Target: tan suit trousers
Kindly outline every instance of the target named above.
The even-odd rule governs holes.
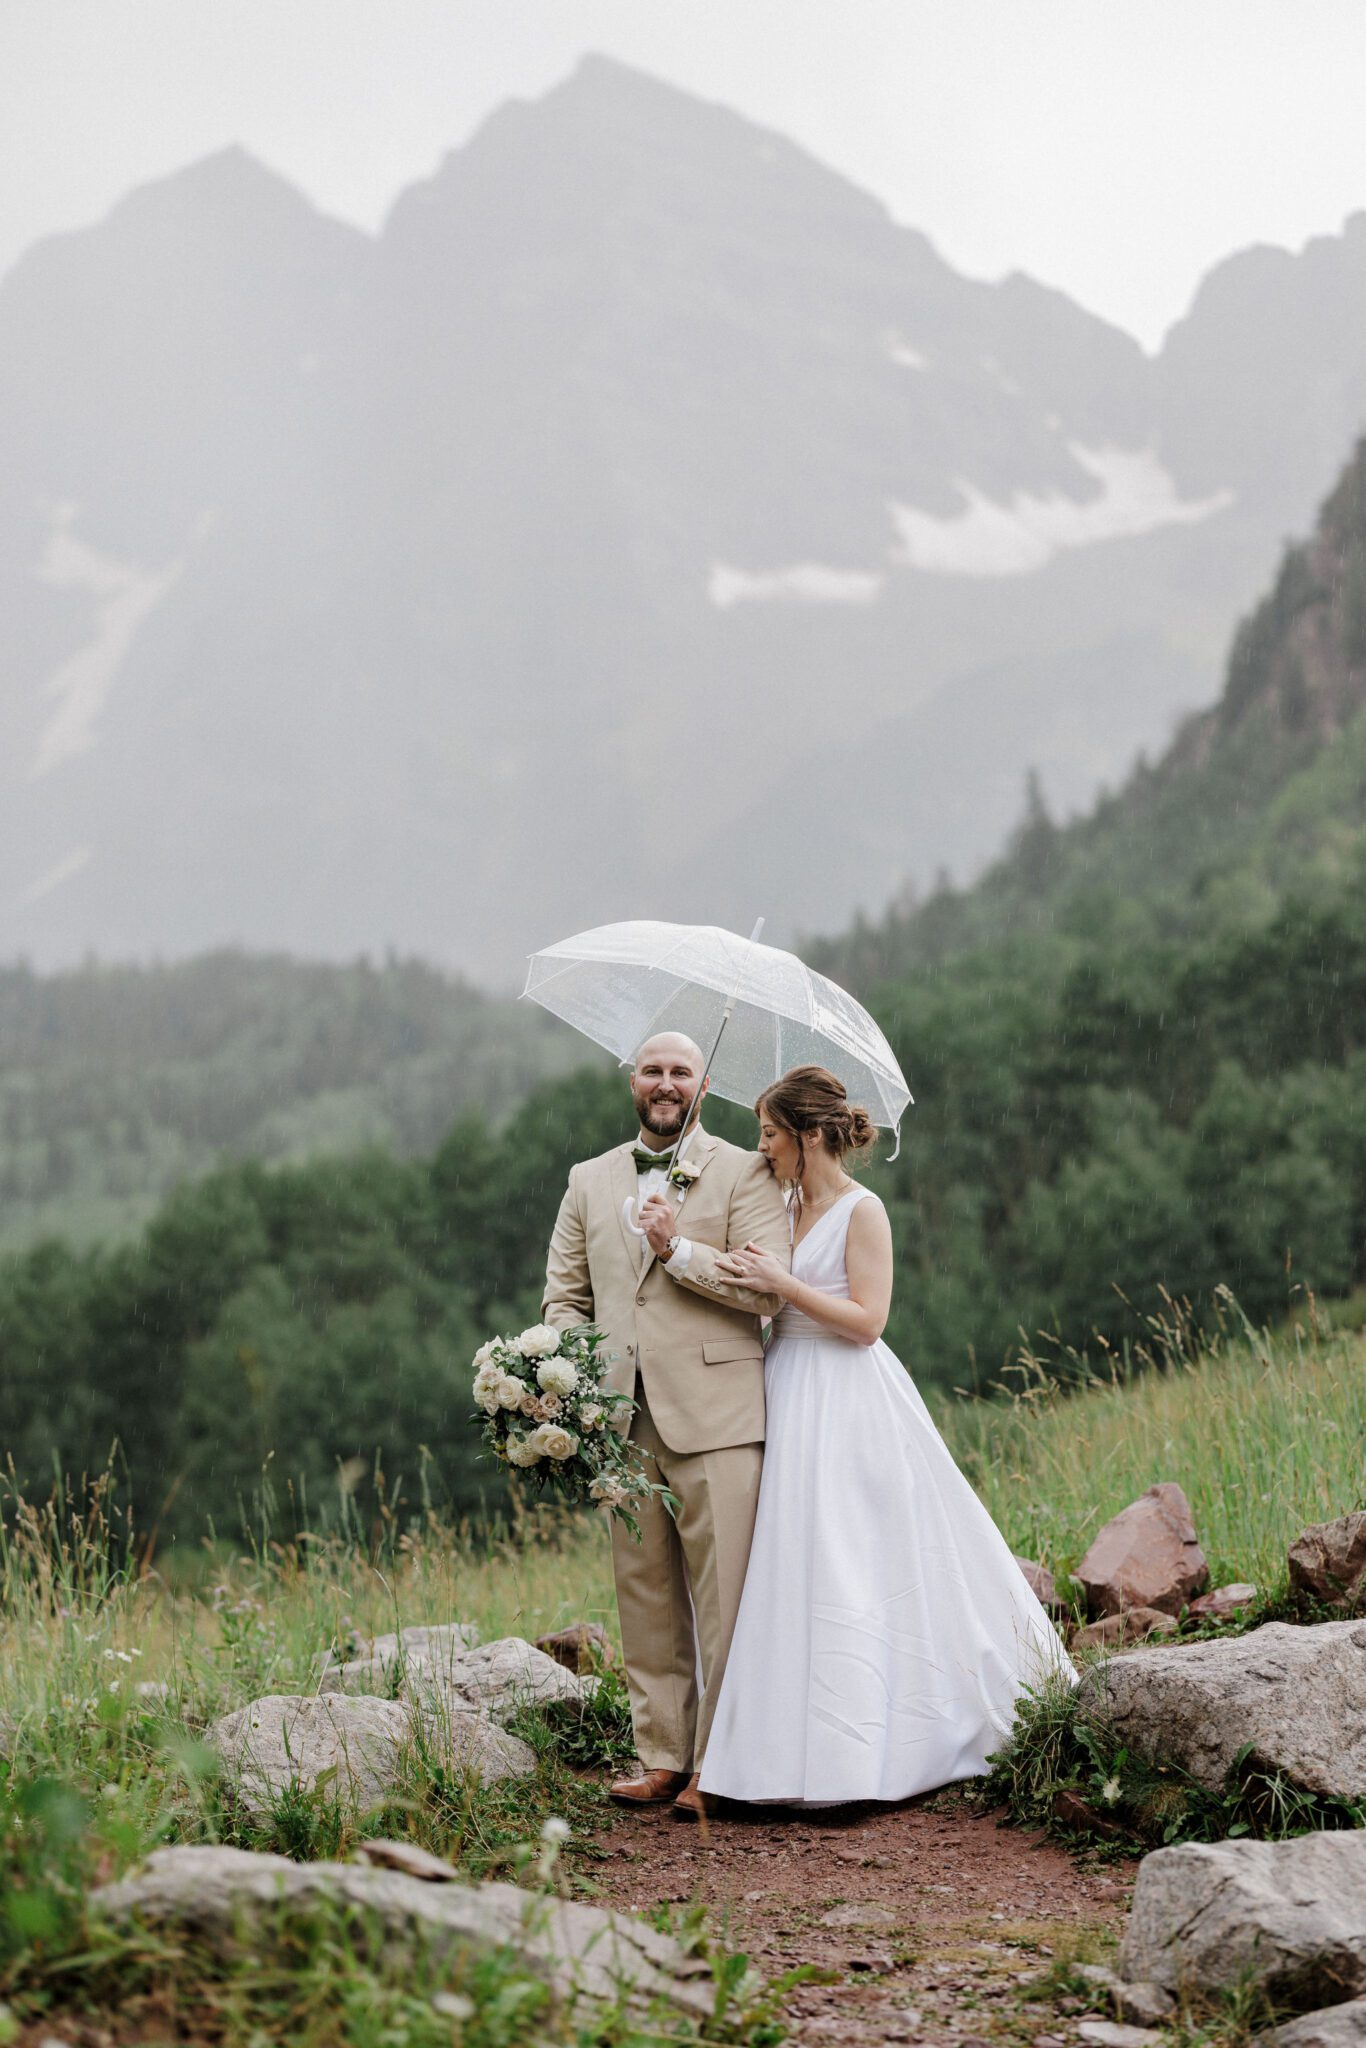
[[[618,1520],[613,1521],[613,1561],[624,1657],[638,1755],[643,1766],[688,1773],[700,1769],[737,1616],[753,1533],[763,1456],[761,1442],[680,1455],[666,1447],[651,1418],[639,1380],[630,1435],[643,1454],[648,1478],[662,1480],[679,1499],[676,1519],[653,1496],[639,1516],[641,1542]]]

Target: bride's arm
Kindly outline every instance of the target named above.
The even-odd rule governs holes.
[[[717,1264],[737,1285],[774,1295],[839,1336],[866,1346],[877,1342],[884,1330],[892,1298],[893,1254],[889,1220],[879,1199],[864,1199],[857,1204],[849,1221],[845,1260],[851,1296],[847,1300],[809,1286],[782,1269],[762,1247],[752,1244],[718,1258]]]

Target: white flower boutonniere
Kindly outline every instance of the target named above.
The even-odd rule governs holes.
[[[685,1160],[679,1160],[668,1173],[670,1183],[685,1191],[690,1188],[699,1176],[701,1169],[700,1165],[691,1163]]]

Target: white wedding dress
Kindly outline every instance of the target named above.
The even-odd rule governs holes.
[[[739,1614],[700,1780],[702,1790],[745,1802],[824,1805],[863,1800],[897,1801],[979,1773],[1009,1732],[1019,1692],[1054,1667],[1072,1674],[1063,1645],[985,1508],[957,1468],[910,1377],[886,1344],[857,1345],[788,1306],[777,1319],[766,1362],[767,1440],[755,1531]],[[795,1248],[792,1271],[807,1285],[848,1299],[845,1244],[854,1207],[871,1192],[856,1186],[839,1199]]]

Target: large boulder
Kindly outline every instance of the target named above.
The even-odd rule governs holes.
[[[1355,1607],[1366,1592],[1366,1511],[1354,1512],[1330,1522],[1306,1528],[1291,1545],[1287,1556],[1291,1590],[1300,1597],[1326,1604]]]
[[[1154,1485],[1101,1529],[1074,1573],[1085,1589],[1091,1616],[1119,1613],[1129,1608],[1150,1608],[1176,1615],[1208,1583],[1208,1566],[1197,1539],[1189,1505],[1182,1488],[1170,1482]]]
[[[416,1715],[403,1703],[369,1696],[274,1696],[261,1698],[209,1725],[205,1738],[221,1755],[237,1802],[250,1818],[265,1819],[283,1794],[294,1788],[310,1794],[322,1791],[345,1804],[365,1807],[397,1793],[404,1782],[406,1758],[418,1743],[438,1752],[447,1768],[474,1773],[484,1785],[535,1772],[535,1753],[495,1724],[490,1717],[463,1702],[451,1702],[446,1712]]]
[[[644,1922],[584,1904],[533,1895],[507,1884],[434,1883],[400,1871],[350,1863],[297,1864],[286,1858],[223,1847],[174,1847],[155,1850],[137,1872],[92,1894],[91,1911],[106,1922],[192,1936],[220,1954],[234,1954],[248,1941],[254,1950],[287,1949],[293,1931],[329,1906],[345,1920],[349,1940],[361,1953],[397,1958],[422,1951],[438,1963],[462,1963],[486,1955],[512,1956],[562,1998],[582,1997],[610,2007],[623,1991],[637,2007],[661,2002],[698,2021],[712,2014],[710,1967]]]
[[[1250,1744],[1252,1767],[1281,1772],[1301,1790],[1344,1800],[1366,1799],[1366,1621],[1342,1621],[1303,1627],[1271,1622],[1240,1637],[1160,1646],[1115,1658],[1084,1673],[1078,1698],[1109,1723],[1125,1746],[1152,1759],[1176,1763],[1211,1790],[1223,1790],[1238,1752]]]
[[[1366,1993],[1366,1830],[1318,1832],[1282,1842],[1241,1840],[1176,1846],[1152,1852],[1141,1864],[1117,1966],[1123,1979],[1156,1983],[1172,1993],[1211,1993],[1237,1985],[1254,1985],[1290,2011],[1309,2011]]]

